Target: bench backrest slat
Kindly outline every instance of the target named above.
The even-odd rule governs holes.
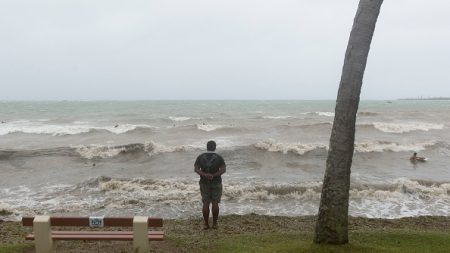
[[[51,226],[89,226],[89,217],[50,217],[50,222]],[[133,217],[104,217],[104,226],[115,227],[133,227]],[[163,222],[162,218],[148,218],[148,227],[163,227]],[[23,226],[33,226],[34,217],[22,217]]]

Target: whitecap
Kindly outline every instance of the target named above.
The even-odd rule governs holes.
[[[87,133],[93,130],[103,130],[108,131],[115,134],[122,134],[134,130],[139,127],[140,128],[154,128],[154,127],[147,125],[120,124],[108,126],[99,126],[91,125],[87,122],[78,121],[71,124],[43,124],[43,122],[19,121],[5,123],[0,125],[0,135],[5,135],[14,133],[37,134],[46,134],[56,136],[69,135],[73,135]]]
[[[286,154],[290,152],[302,155],[310,151],[312,151],[318,149],[326,149],[327,145],[322,144],[304,143],[277,143],[271,140],[267,140],[269,141],[262,141],[257,143],[253,145],[254,147],[262,150],[266,150],[270,152],[280,152],[284,154]]]
[[[291,116],[282,115],[278,116],[263,116],[264,119],[288,119],[293,117]]]
[[[375,128],[383,132],[390,133],[404,133],[414,131],[423,131],[436,130],[440,130],[444,128],[444,124],[436,124],[421,122],[413,122],[397,123],[375,122],[373,124]]]
[[[179,152],[191,150],[195,149],[195,147],[190,145],[182,145],[168,146],[154,142],[148,142],[146,143],[145,144],[145,151],[149,153],[150,155],[162,153],[166,153]]]
[[[196,126],[198,130],[206,131],[208,132],[223,128],[227,127],[226,126],[218,125],[202,124],[197,124]]]
[[[435,142],[412,143],[400,144],[400,143],[385,141],[371,141],[368,142],[355,143],[355,151],[364,153],[371,152],[384,152],[388,151],[395,152],[418,151],[424,150],[428,147],[435,145]]]
[[[11,206],[6,203],[2,202],[0,202],[0,216],[6,216],[14,214],[14,210]]]
[[[108,146],[92,144],[92,145],[85,146],[83,145],[73,146],[78,153],[79,153],[81,157],[88,159],[99,158],[108,158],[113,157],[117,155],[121,152],[126,151],[126,147],[124,146],[117,147],[115,146]]]
[[[316,112],[316,114],[320,116],[333,117],[335,116],[335,113],[333,112]]]
[[[181,116],[177,117],[171,116],[169,118],[170,120],[178,122],[190,120],[191,118],[189,117],[185,117]]]
[[[41,186],[38,190],[18,192],[19,188],[15,187],[2,192],[2,201],[0,207],[18,213],[32,213],[39,212],[88,214],[100,210],[105,213],[113,213],[118,214],[126,212],[145,213],[150,211],[142,208],[149,206],[153,208],[152,213],[160,214],[172,209],[183,210],[189,210],[183,215],[188,216],[197,213],[200,197],[197,179],[172,179],[114,178],[102,176],[85,181],[76,185]],[[422,183],[419,181],[406,178],[398,178],[382,184],[364,184],[352,183],[350,191],[350,202],[349,211],[350,215],[383,218],[394,218],[418,215],[439,215],[448,216],[450,212],[450,183],[446,182],[441,183],[435,182]],[[224,207],[224,213],[249,213],[255,210],[262,214],[281,215],[313,215],[317,210],[320,199],[322,185],[321,181],[282,183],[273,183],[247,178],[246,182],[241,182],[225,180],[223,197]],[[180,212],[165,213],[167,218],[180,216]]]
[[[87,159],[100,158],[110,158],[115,157],[121,154],[135,153],[138,152],[144,152],[151,156],[152,155],[163,153],[181,152],[195,149],[195,147],[187,145],[182,145],[168,146],[150,141],[152,142],[140,143],[135,143],[123,145],[102,145],[98,144],[84,145],[78,145],[72,146],[78,154],[82,157]]]
[[[335,115],[335,113],[333,112],[328,112],[319,111],[315,112],[307,112],[302,114],[311,115],[315,115],[329,117],[334,117]]]

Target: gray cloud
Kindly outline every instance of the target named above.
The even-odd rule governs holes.
[[[295,1],[291,0],[279,1],[260,0],[242,1],[169,0],[164,1],[1,1],[0,6],[0,84],[2,88],[0,99],[236,99],[335,99],[347,41],[357,6],[358,0],[336,1]],[[450,96],[448,67],[450,63],[450,2],[442,0],[429,1],[408,0],[384,1],[371,49],[362,92],[363,99],[386,99],[423,96]]]

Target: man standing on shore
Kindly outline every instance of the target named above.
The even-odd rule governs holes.
[[[221,175],[226,172],[226,165],[223,158],[215,152],[216,148],[216,143],[210,140],[207,144],[207,152],[200,155],[197,158],[194,165],[196,173],[200,175],[200,182],[199,182],[203,205],[202,211],[204,220],[204,229],[209,229],[209,222],[210,204],[212,204],[213,224],[212,228],[217,229],[218,227],[219,205],[222,193],[222,180]]]

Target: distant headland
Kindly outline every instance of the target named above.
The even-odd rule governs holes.
[[[402,98],[398,100],[450,100],[450,97],[424,97],[426,98],[422,97],[419,97],[415,98]]]

